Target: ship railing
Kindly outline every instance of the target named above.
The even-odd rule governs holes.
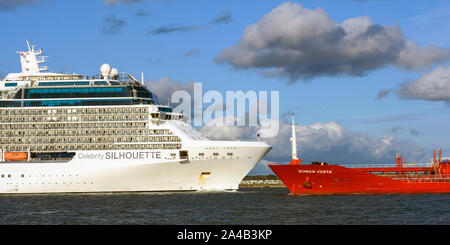
[[[128,75],[128,73],[122,72],[120,72],[118,77],[118,81],[122,83],[129,83],[127,82],[132,81]]]
[[[93,75],[91,76],[87,75],[82,78],[79,79],[81,80],[86,80],[84,79],[89,80],[97,80],[101,79],[101,75],[97,74],[98,75]]]
[[[133,80],[128,76],[128,73],[122,72],[120,72],[118,76],[116,81],[118,81],[122,83],[127,83]],[[105,79],[99,74],[95,74],[97,75],[88,76],[84,76],[83,80],[84,79],[91,80],[98,80]],[[116,80],[114,79],[109,79],[112,80]]]
[[[394,167],[394,165],[392,164],[338,164],[341,166],[348,168],[383,168]]]
[[[395,164],[338,164],[341,166],[348,168],[384,168],[397,167],[397,165]],[[403,166],[404,168],[413,167],[432,167],[432,164],[430,163],[422,163],[418,164],[408,163],[404,163]]]
[[[411,176],[405,175],[400,176],[396,177],[391,177],[391,179],[404,181],[405,182],[421,183],[425,183],[434,182],[432,183],[439,182],[450,182],[450,174],[439,174],[437,175],[425,175],[421,176],[421,175],[416,176],[412,175]]]
[[[241,184],[280,184],[283,182],[280,180],[243,180],[242,179]]]

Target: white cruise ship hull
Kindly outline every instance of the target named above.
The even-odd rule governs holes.
[[[4,162],[0,164],[0,193],[58,193],[91,192],[174,191],[185,191],[234,190],[238,189],[239,183],[270,149],[267,144],[260,142],[234,142],[200,141],[195,145],[186,149],[189,153],[188,160],[179,158],[178,150],[111,151],[77,151],[75,157],[69,162]],[[200,157],[199,153],[204,153]]]
[[[27,41],[28,51],[19,51],[22,73],[9,73],[0,83],[0,193],[49,193],[94,192],[167,191],[228,190],[238,189],[239,183],[270,149],[269,145],[261,142],[211,141],[187,123],[188,117],[173,110],[171,106],[159,104],[155,95],[145,87],[145,83],[137,81],[131,74],[120,73],[108,64],[103,64],[100,68],[100,74],[92,76],[44,72],[48,68],[38,66],[45,61],[42,49],[37,50]]]

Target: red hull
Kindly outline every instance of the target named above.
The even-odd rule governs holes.
[[[337,165],[294,165],[268,165],[273,171],[284,183],[292,195],[305,195],[330,194],[385,194],[402,193],[406,194],[419,193],[450,193],[450,175],[446,174],[433,174],[433,168],[400,168],[396,167],[392,168],[360,168],[348,168]],[[382,172],[384,173],[395,172],[399,175],[393,176],[379,176],[368,172]],[[413,176],[407,172],[423,173],[427,171],[432,174]]]

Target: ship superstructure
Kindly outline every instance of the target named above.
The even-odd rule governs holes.
[[[102,65],[99,76],[86,76],[45,72],[48,68],[38,65],[45,62],[42,50],[37,51],[27,41],[28,51],[19,53],[22,67],[22,73],[10,73],[0,83],[0,193],[90,192],[133,191],[224,190],[236,190],[242,179],[269,150],[270,146],[263,142],[213,141],[207,139],[188,124],[182,114],[173,112],[171,107],[159,104],[155,96],[144,85],[129,74],[119,74],[118,70],[106,64]]]

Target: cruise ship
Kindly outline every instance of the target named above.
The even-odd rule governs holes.
[[[22,71],[18,73],[9,73],[0,83],[0,193],[60,193],[85,192],[176,191],[237,190],[240,182],[271,148],[267,143],[256,141],[215,141],[209,140],[188,124],[183,114],[174,112],[170,106],[159,104],[156,97],[143,85],[143,80],[139,81],[129,74],[119,74],[118,70],[107,64],[101,66],[99,75],[89,76],[48,72],[48,68],[40,64],[47,62],[42,49],[38,50],[27,41],[28,51],[19,52]]]

